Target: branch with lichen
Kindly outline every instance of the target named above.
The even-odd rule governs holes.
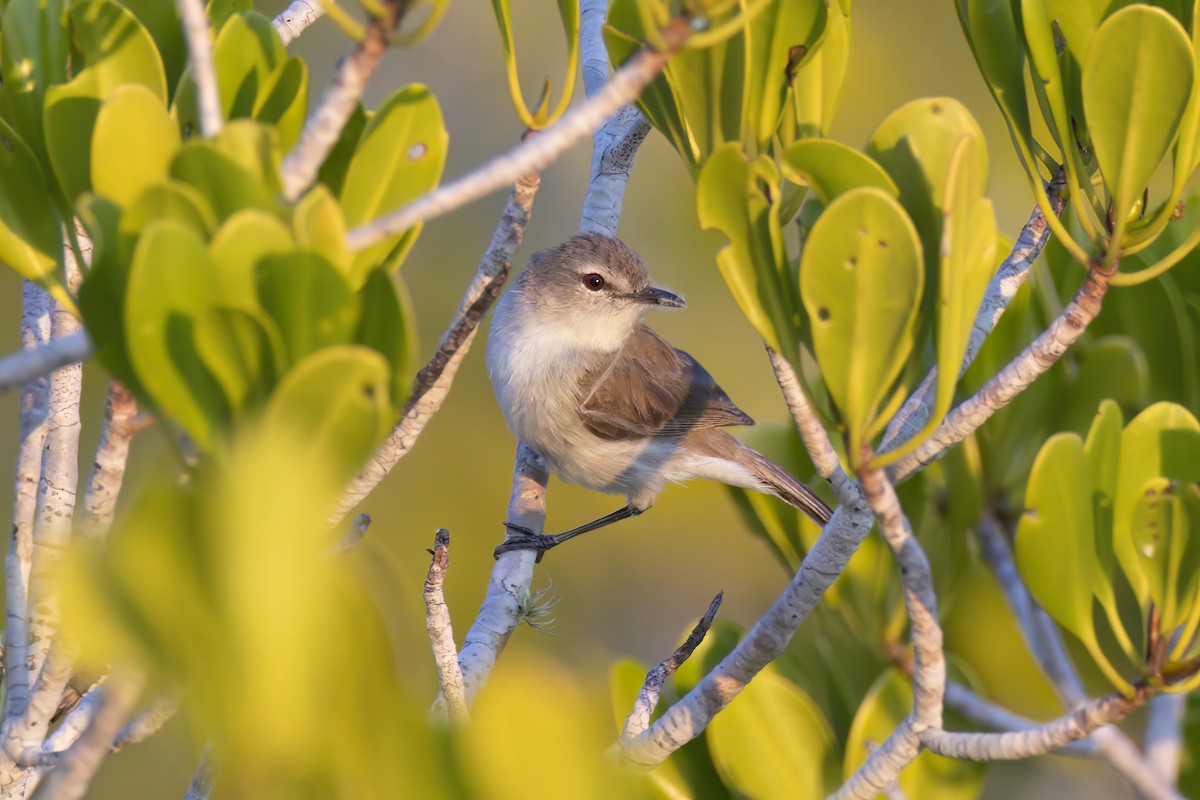
[[[444,598],[443,585],[449,565],[449,532],[445,529],[437,529],[431,562],[425,583],[423,593],[426,610],[426,624],[438,673],[443,703],[438,705],[439,709],[444,709],[450,722],[457,725],[466,723],[470,718],[465,695],[463,676],[459,664],[453,634],[451,618]]]
[[[114,379],[110,381],[101,436],[93,463],[93,467],[83,499],[79,525],[80,532],[85,536],[94,538],[105,536],[111,527],[117,503],[123,484],[131,442],[134,436],[148,424],[148,419],[139,417],[137,404],[131,393],[120,383]]]

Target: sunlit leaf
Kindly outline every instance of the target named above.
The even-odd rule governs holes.
[[[135,84],[118,88],[102,104],[96,119],[91,145],[91,186],[96,193],[107,196],[123,207],[129,205],[148,187],[165,179],[172,159],[180,144],[178,131],[161,100],[144,87]]]
[[[810,138],[798,141],[788,147],[784,152],[781,162],[781,168],[785,177],[792,182],[810,185],[822,203],[827,205],[843,193],[858,187],[876,187],[898,197],[900,192],[890,177],[878,164],[860,152],[831,139]]]
[[[63,237],[60,219],[41,170],[33,153],[5,121],[0,120],[0,259],[24,277],[47,286],[62,286],[58,272],[62,262]]]

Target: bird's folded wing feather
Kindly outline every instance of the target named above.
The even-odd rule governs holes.
[[[676,436],[699,429],[753,424],[753,420],[735,405],[707,371],[688,354],[674,348],[644,324],[632,333],[613,361],[586,372],[580,382],[580,413],[587,430],[602,438],[616,440],[661,436]]]

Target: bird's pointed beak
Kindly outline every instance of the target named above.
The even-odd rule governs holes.
[[[650,305],[656,305],[666,308],[686,308],[686,302],[679,296],[665,289],[657,287],[649,287],[638,292],[628,295],[629,299]]]

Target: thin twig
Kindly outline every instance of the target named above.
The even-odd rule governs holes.
[[[109,681],[106,687],[105,695],[91,725],[69,749],[62,753],[58,765],[49,775],[44,790],[38,795],[49,800],[75,800],[84,796],[93,777],[104,759],[108,755],[113,738],[127,718],[139,694],[141,683],[139,679],[120,677]]]
[[[346,489],[333,515],[333,521],[341,519],[382,481],[399,460],[410,451],[427,424],[438,411],[450,390],[458,369],[470,348],[482,318],[498,297],[509,272],[513,255],[521,244],[540,182],[538,174],[530,174],[519,179],[514,186],[488,248],[485,252],[452,320],[429,363],[417,373],[403,416],[371,461]]]
[[[1033,264],[1049,239],[1050,231],[1045,217],[1040,207],[1036,205],[1009,255],[1002,263],[989,283],[974,322],[959,372],[960,379],[979,353],[984,342],[1024,283]],[[889,423],[877,452],[884,453],[907,441],[925,426],[932,411],[938,375],[936,364]],[[1056,190],[1049,193],[1053,210],[1060,214],[1065,202]],[[1056,184],[1050,184],[1047,188],[1055,188]]]
[[[5,392],[15,387],[48,375],[61,367],[87,359],[92,353],[92,344],[86,332],[80,331],[75,334],[52,342],[43,339],[34,347],[0,358],[0,392]]]
[[[1050,368],[1083,333],[1098,314],[1116,267],[1106,268],[1099,262],[1092,266],[1082,286],[1071,301],[1056,317],[1049,327],[975,394],[950,412],[929,439],[912,452],[888,468],[888,477],[894,483],[899,483],[942,455],[946,450],[971,434],[997,411],[1005,406]]]
[[[196,89],[201,135],[208,139],[214,136],[222,130],[223,122],[220,98],[212,51],[212,45],[203,2],[199,0],[176,0],[188,49],[191,72]]]
[[[6,685],[5,717],[12,719],[22,714],[29,697],[30,674],[26,668],[26,655],[28,651],[28,597],[33,541],[33,533],[43,449],[49,422],[49,376],[42,373],[22,386],[20,397],[19,428],[20,445],[17,458],[12,533],[5,562],[6,584],[6,627],[4,636]],[[45,346],[50,341],[52,300],[45,291],[29,280],[23,283],[22,343],[27,353]]]
[[[463,675],[460,668],[453,633],[451,618],[443,595],[443,585],[449,565],[449,530],[437,529],[431,561],[423,592],[426,611],[426,624],[438,672],[442,695],[449,720],[453,725],[461,725],[469,722],[469,713],[465,696]]]
[[[957,681],[947,680],[944,700],[945,707],[952,710],[975,724],[1000,732],[1031,730],[1040,724],[1017,714],[982,697]],[[1085,757],[1098,755],[1098,749],[1093,741],[1085,739],[1070,744],[1059,750],[1057,754]]]
[[[588,136],[614,112],[637,97],[643,88],[661,72],[672,52],[683,44],[690,32],[690,27],[680,20],[673,20],[664,31],[664,38],[671,49],[666,52],[643,50],[615,72],[604,88],[568,112],[555,124],[464,176],[443,185],[384,217],[350,231],[346,240],[352,250],[360,250],[420,223],[452,211],[512,183],[524,175],[542,170],[583,137]]]
[[[182,699],[178,693],[172,692],[158,697],[144,710],[122,727],[111,740],[111,751],[116,752],[129,745],[141,743],[155,734],[177,713],[181,705]]]
[[[304,30],[325,14],[325,6],[318,0],[294,0],[287,8],[278,14],[272,21],[284,45],[288,45],[302,34]]]
[[[625,745],[649,726],[651,716],[659,701],[665,681],[685,662],[704,639],[712,625],[723,598],[723,592],[719,592],[712,601],[704,614],[685,640],[672,655],[650,670],[636,698],[632,709],[623,726],[617,743],[618,747]]]
[[[1175,693],[1160,695],[1151,699],[1149,703],[1149,712],[1145,735],[1145,757],[1159,777],[1169,786],[1173,786],[1177,780],[1183,743],[1182,728],[1187,699],[1185,695]]]
[[[132,438],[147,425],[145,419],[139,418],[136,400],[122,384],[114,379],[110,382],[102,431],[87,488],[84,495],[80,520],[80,532],[85,536],[96,538],[105,536],[111,527],[117,503],[122,487]]]
[[[90,725],[104,695],[107,678],[101,678],[83,694],[80,700],[56,729],[45,741],[43,749],[48,752],[61,752],[70,747]]]
[[[365,535],[371,523],[371,517],[364,512],[355,517],[343,535],[334,546],[332,551],[336,554],[349,551],[357,547]]]
[[[296,145],[284,160],[282,166],[284,194],[288,200],[296,200],[315,179],[322,164],[337,141],[388,47],[388,39],[407,9],[408,2],[400,0],[380,0],[381,16],[372,17],[363,38],[353,50],[342,58],[332,83],[325,91],[317,108],[309,115]]]
[[[197,768],[185,794],[184,800],[208,800],[211,794],[214,780],[214,771],[212,761],[212,747],[210,743],[205,747]]]
[[[1147,701],[1149,693],[1142,688],[1130,699],[1116,692],[1096,699],[1057,719],[1029,730],[1001,733],[953,733],[938,729],[928,729],[921,734],[922,743],[932,751],[946,757],[980,761],[1023,759],[1047,753],[1083,738],[1100,727],[1116,723]]]
[[[638,149],[651,127],[636,106],[631,103],[622,107],[598,128],[593,135],[593,156],[588,190],[581,215],[580,232],[615,236],[624,194]],[[580,45],[585,89],[588,97],[592,97],[602,90],[608,75],[609,57],[603,41],[602,30],[608,8],[607,0],[580,0]]]

